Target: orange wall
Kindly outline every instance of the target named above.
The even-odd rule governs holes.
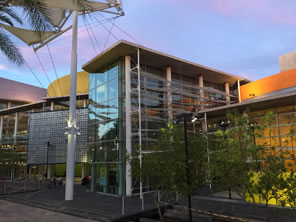
[[[293,69],[288,71],[279,73],[250,83],[244,85],[240,87],[241,93],[241,100],[243,101],[249,98],[253,97],[254,96],[249,94],[255,94],[255,96],[257,96],[275,91],[291,87],[296,86],[296,69]]]

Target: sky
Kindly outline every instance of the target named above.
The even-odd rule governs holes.
[[[106,21],[106,17],[110,18],[114,16],[100,13],[96,13],[84,19],[80,16],[79,23],[78,46],[78,70],[81,70],[81,66],[117,41],[123,39],[184,59],[252,80],[256,80],[279,72],[278,56],[296,50],[296,0],[290,0],[163,0],[122,0],[125,15],[114,20]],[[10,63],[0,51],[0,77],[18,81],[45,88],[58,77],[70,74],[71,38],[71,30],[63,35],[49,44],[50,55],[47,47],[38,50],[37,54],[40,59],[40,64],[33,50],[21,41],[13,37],[13,41],[17,44],[28,64],[37,77],[37,80],[25,65],[20,66]],[[85,29],[91,25],[91,29]],[[111,30],[111,34],[106,30]],[[52,65],[50,54],[53,61]]]

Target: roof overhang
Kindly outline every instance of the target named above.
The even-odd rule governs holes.
[[[210,109],[205,109],[198,112],[200,114],[207,113],[207,117],[212,117],[225,116],[227,111],[232,110],[236,110],[242,112],[246,110],[252,111],[256,111],[268,109],[283,106],[291,105],[296,104],[296,93],[295,91],[293,92],[285,93],[277,95],[261,98],[259,99],[247,100],[241,103],[238,103],[219,107]]]
[[[5,109],[0,110],[0,116],[3,115],[8,115],[13,114],[19,112],[25,112],[30,111],[34,109],[42,108],[44,105],[49,106],[51,102],[57,102],[55,103],[59,104],[59,102],[69,101],[69,96],[62,96],[60,97],[49,97],[41,98],[44,100],[35,103],[31,103],[13,107]],[[86,99],[88,99],[88,94],[78,94],[76,98],[79,100]]]
[[[221,84],[228,82],[231,86],[235,84],[237,80],[242,81],[242,84],[246,83],[250,81],[241,77],[237,76],[221,71],[188,61],[151,49],[123,40],[121,40],[82,66],[82,69],[90,73],[94,73],[102,71],[105,68],[115,62],[121,57],[127,56],[131,56],[134,61],[138,60],[137,59],[137,50],[140,49],[140,53],[141,61],[144,61],[145,64],[161,70],[166,68],[170,66],[172,68],[172,72],[181,73],[184,75],[196,77],[202,75],[203,75],[204,79],[205,80]]]

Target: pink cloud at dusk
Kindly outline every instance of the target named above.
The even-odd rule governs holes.
[[[233,0],[195,0],[186,1],[186,6],[192,9],[202,9],[208,12],[227,17],[240,18],[244,19],[248,18],[254,20],[269,23],[283,25],[296,25],[296,16],[294,8],[290,6],[292,5],[296,6],[295,1],[291,0]],[[184,1],[177,0],[173,0],[169,2],[174,4],[172,6],[178,7]]]

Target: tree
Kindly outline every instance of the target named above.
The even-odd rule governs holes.
[[[0,0],[0,25],[3,24],[13,26],[16,24],[20,25],[24,25],[23,19],[18,15],[18,12],[15,6],[19,6],[25,16],[26,20],[25,20],[32,29],[32,30],[37,31],[37,35],[42,35],[43,32],[46,31],[54,30],[52,25],[49,20],[49,12],[46,6],[46,1],[42,0]],[[21,53],[5,30],[2,28],[0,28],[0,49],[9,60],[9,61],[20,65],[24,63],[24,59]],[[86,0],[73,0],[73,4],[77,4],[81,7],[87,7],[88,5]]]
[[[256,172],[259,161],[259,151],[263,148],[254,143],[254,129],[257,125],[252,124],[246,112],[244,116],[237,112],[228,112],[226,117],[230,124],[227,129],[221,130],[222,129],[217,130],[214,136],[210,142],[211,156],[210,154],[211,162],[211,173],[214,183],[224,188],[229,190],[229,198],[231,198],[231,191],[234,191],[244,199],[247,190],[254,202],[253,190],[252,189],[254,181],[252,180],[253,172]]]
[[[190,185],[187,187],[186,178],[186,161],[184,141],[184,135],[183,128],[175,124],[169,124],[166,129],[161,129],[161,134],[154,145],[149,152],[143,155],[142,164],[141,169],[139,166],[139,150],[133,150],[132,157],[128,157],[129,161],[131,161],[133,176],[144,182],[143,178],[149,178],[149,186],[154,189],[161,191],[164,201],[168,201],[170,195],[176,192],[184,195],[193,194],[198,187],[206,183],[207,172],[207,154],[206,141],[203,135],[199,133],[189,133],[188,137],[189,159],[189,175]]]

